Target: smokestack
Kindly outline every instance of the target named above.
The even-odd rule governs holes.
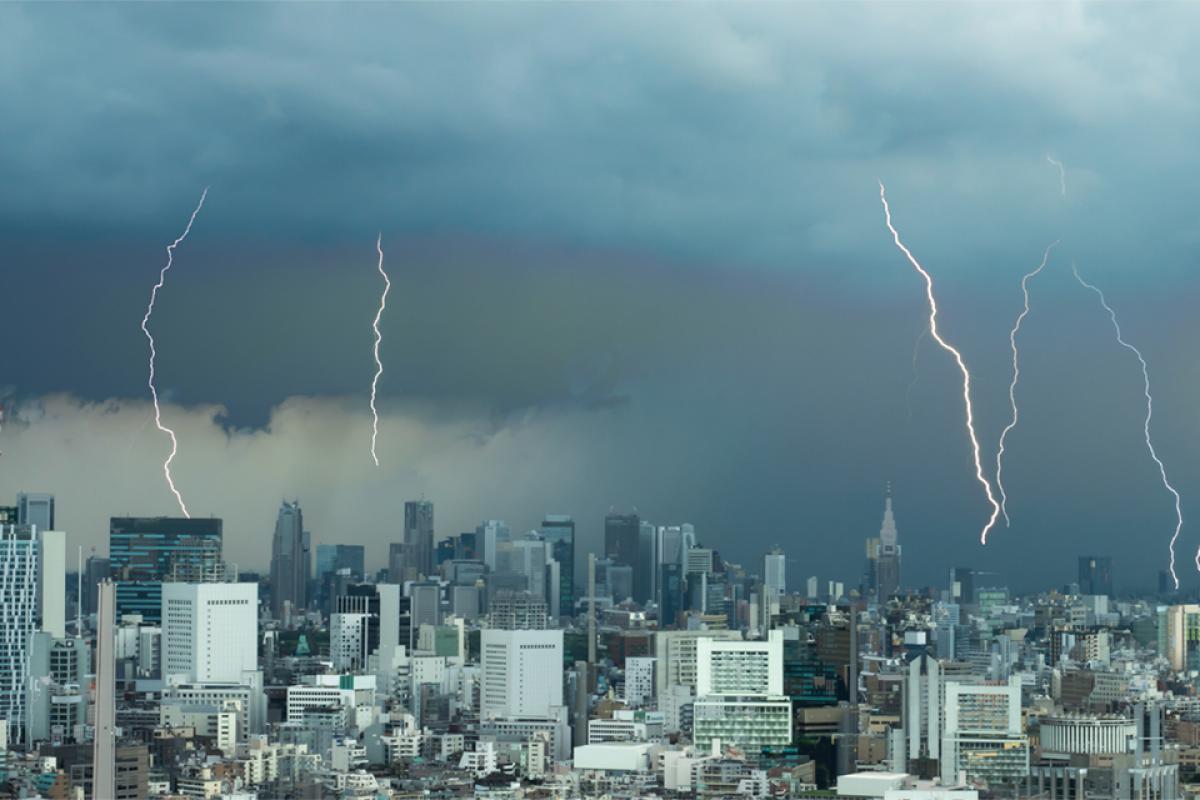
[[[99,583],[98,597],[96,655],[96,686],[95,735],[93,759],[93,796],[97,798],[116,797],[115,786],[115,599],[114,585],[109,579]]]
[[[588,661],[591,670],[595,670],[596,658],[596,627],[595,604],[595,553],[588,553]]]

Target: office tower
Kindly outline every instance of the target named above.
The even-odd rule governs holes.
[[[880,542],[879,537],[868,537],[865,541],[865,564],[863,580],[863,589],[865,596],[872,598],[878,598],[878,589],[876,582],[878,573],[877,558]]]
[[[711,574],[714,570],[714,551],[709,548],[692,547],[685,552],[684,569],[685,575],[689,576],[703,574]]]
[[[778,546],[765,556],[764,573],[764,585],[767,592],[777,597],[786,594],[786,556]]]
[[[664,562],[660,568],[658,607],[659,629],[669,628],[675,625],[678,615],[684,608],[685,597],[682,567],[678,562]]]
[[[509,559],[511,551],[511,531],[503,521],[497,520],[485,520],[476,529],[477,546],[481,548],[483,561],[490,571],[507,571],[509,567]]]
[[[1087,555],[1078,557],[1078,573],[1079,593],[1085,595],[1104,595],[1109,597],[1113,596],[1112,569],[1111,556],[1102,556]]]
[[[45,631],[36,631],[30,636],[29,653],[30,660],[27,695],[27,743],[48,741],[57,744],[74,741],[76,726],[85,724],[87,717],[86,677],[91,672],[89,647],[81,637],[58,638]]]
[[[571,516],[559,515],[546,515],[541,527],[541,533],[550,550],[551,558],[559,564],[559,614],[563,616],[573,616],[575,605],[575,576],[576,572],[575,553],[575,525]]]
[[[485,629],[481,632],[481,719],[552,716],[551,708],[563,706],[563,632],[559,630],[507,630]]]
[[[605,517],[605,556],[615,564],[629,566],[636,574],[639,555],[640,520],[637,514],[610,514]],[[637,578],[631,575],[636,583]]]
[[[162,587],[162,672],[165,680],[183,683],[242,683],[245,672],[254,672],[257,668],[258,617],[257,612],[257,586],[249,583],[164,583]]]
[[[407,581],[418,579],[419,575],[416,565],[416,555],[412,546],[403,542],[393,542],[389,544],[388,557],[388,582],[396,584],[402,584]]]
[[[365,669],[370,656],[378,655],[381,666],[391,665],[400,647],[409,649],[412,629],[410,599],[400,595],[400,586],[393,584],[359,584],[348,587],[347,592],[335,598],[334,612],[331,616],[331,654],[338,669],[361,671]]]
[[[1160,612],[1159,619],[1160,654],[1168,659],[1171,669],[1177,671],[1191,671],[1200,670],[1200,604],[1170,605],[1164,612]]]
[[[323,574],[344,569],[349,570],[356,580],[362,580],[365,576],[364,564],[365,560],[365,549],[363,545],[329,544],[325,544],[317,546],[316,573],[319,578]]]
[[[101,581],[111,578],[110,559],[91,555],[85,562],[83,597],[83,614],[89,617],[97,612],[98,588]]]
[[[811,576],[806,579],[806,599],[816,601],[819,596],[819,580],[818,576]]]
[[[783,631],[772,630],[767,641],[738,641],[701,638],[696,641],[696,692],[693,739],[698,749],[708,750],[715,738],[750,752],[759,752],[763,747],[786,746],[792,743],[791,699],[783,694]]]
[[[307,586],[310,573],[307,546],[307,536],[304,530],[302,511],[297,501],[290,502],[284,501],[278,513],[272,544],[272,553],[270,569],[272,614],[278,620],[283,620],[286,608],[295,614],[307,609]]]
[[[55,530],[55,502],[53,494],[41,493],[19,493],[17,499],[18,518],[17,525],[35,526],[39,530]]]
[[[633,599],[640,604],[644,605],[655,599],[659,556],[658,529],[649,522],[641,521],[639,526],[638,543],[638,551],[633,578]]]
[[[421,625],[429,625],[436,626],[441,624],[441,587],[437,581],[414,582],[408,586],[408,596],[410,600],[411,616],[411,628],[413,632],[419,631]],[[410,641],[406,643],[411,648],[414,642]]]
[[[116,798],[116,722],[115,625],[115,588],[112,582],[106,580],[100,584],[98,594],[95,696],[93,759],[93,798]]]
[[[630,657],[625,660],[625,703],[631,707],[638,707],[648,704],[655,696],[655,670],[656,658],[648,656],[643,657]]]
[[[879,547],[876,558],[876,584],[879,601],[885,601],[899,592],[901,575],[901,547],[898,542],[898,533],[893,513],[891,488],[889,483],[885,501],[885,509],[879,537]]]
[[[540,597],[546,597],[546,588],[547,544],[536,531],[530,531],[526,535],[512,543],[512,553],[510,561],[511,571],[526,577],[528,591]]]
[[[965,605],[972,605],[976,603],[975,571],[968,567],[953,567],[950,572],[950,593],[951,601],[957,603]]]
[[[223,525],[219,518],[171,518],[167,517],[139,518],[113,517],[110,521],[109,562],[115,586],[115,611],[117,615],[140,613],[147,624],[161,623],[161,584],[174,573],[194,569],[201,573],[212,572],[214,553],[219,561]]]
[[[40,574],[38,536],[30,527],[9,526],[0,528],[0,630],[4,635],[0,636],[0,719],[7,720],[9,737],[15,741],[23,740],[26,724],[25,692],[29,660],[28,646],[30,636],[36,628],[37,605],[40,595],[39,578]]]
[[[692,529],[692,525],[683,525],[681,526],[661,526],[657,532],[657,561],[660,566],[671,563],[682,564],[684,548],[684,529]],[[694,530],[692,538],[694,543]]]
[[[1020,676],[1013,676],[1004,684],[980,685],[976,683],[947,682],[945,689],[945,722],[940,762],[943,783],[954,783],[964,771],[968,780],[986,782],[989,786],[1010,785],[1025,778],[1029,772],[1029,740],[1022,732]]]
[[[421,500],[417,501],[406,501],[404,509],[404,542],[412,546],[415,560],[414,565],[421,576],[428,578],[434,575],[434,507],[432,501]]]

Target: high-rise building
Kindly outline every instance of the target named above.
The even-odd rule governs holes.
[[[901,546],[898,542],[898,532],[893,514],[891,489],[889,484],[886,496],[884,514],[879,537],[879,547],[875,561],[876,573],[875,584],[878,598],[883,602],[899,592],[901,576]]]
[[[696,640],[697,676],[693,739],[698,749],[708,749],[715,738],[750,752],[759,752],[763,748],[789,745],[792,741],[792,705],[783,688],[783,631],[771,630],[768,641],[731,641],[703,638]]]
[[[29,660],[28,648],[30,636],[36,629],[37,604],[40,595],[39,578],[40,572],[38,535],[28,526],[0,526],[0,629],[4,634],[0,639],[0,719],[7,720],[9,738],[15,741],[22,741],[26,726],[26,698],[25,693]]]
[[[1087,595],[1103,595],[1111,598],[1113,594],[1112,569],[1112,559],[1108,556],[1085,555],[1078,558],[1078,581],[1080,594]]]
[[[47,742],[58,744],[75,741],[76,727],[87,723],[87,676],[90,671],[90,653],[86,642],[80,637],[63,638],[55,637],[44,631],[36,631],[30,636],[29,649],[30,662],[27,689],[27,730],[26,743]]]
[[[55,530],[55,500],[53,494],[43,493],[19,493],[17,499],[18,518],[16,524],[21,525],[35,526],[39,530]]]
[[[512,537],[510,528],[501,520],[485,520],[476,529],[476,542],[482,553],[482,559],[489,570],[493,572],[501,572],[509,570]]]
[[[1179,671],[1193,671],[1200,670],[1200,605],[1192,604],[1168,606],[1160,615],[1158,626],[1159,630],[1159,652],[1167,658],[1172,670]]]
[[[767,592],[772,594],[776,597],[786,594],[786,556],[778,546],[765,556],[764,573],[764,585]]]
[[[573,615],[575,599],[575,575],[576,571],[575,558],[575,525],[571,516],[559,515],[546,515],[541,527],[541,533],[549,548],[551,556],[559,565],[559,607],[561,615]]]
[[[945,689],[945,722],[940,764],[943,783],[953,783],[964,772],[970,781],[981,781],[991,786],[1012,785],[1029,775],[1029,740],[1022,732],[1021,705],[1021,678],[1013,675],[1007,682],[991,684],[948,682]]]
[[[633,597],[639,604],[645,604],[653,600],[656,594],[657,577],[659,558],[658,529],[649,522],[641,521],[639,527],[637,559],[633,577]]]
[[[415,558],[415,567],[420,575],[426,578],[435,576],[434,561],[434,506],[430,500],[406,501],[404,512],[404,542],[412,546],[412,552]]]
[[[378,655],[382,666],[391,665],[399,647],[409,648],[412,631],[410,598],[401,596],[400,586],[395,584],[359,584],[348,587],[347,592],[336,598],[331,616],[331,655],[338,669],[360,671],[366,668],[369,656]]]
[[[118,615],[140,613],[148,624],[161,623],[161,584],[174,573],[193,571],[203,574],[215,572],[214,557],[219,564],[222,538],[222,520],[215,518],[171,518],[167,517],[137,518],[115,517],[110,519],[109,557],[111,574],[115,584],[115,610]]]
[[[162,654],[164,679],[180,683],[243,683],[246,673],[257,670],[258,617],[257,610],[257,585],[248,583],[163,583],[162,588]]]
[[[336,572],[341,569],[348,569],[355,579],[361,581],[364,577],[365,549],[363,545],[332,544],[319,544],[316,549],[316,574],[318,578],[327,573]]]
[[[512,572],[525,576],[527,580],[527,591],[544,598],[546,593],[547,544],[536,531],[531,531],[513,542],[510,563],[510,568]]]
[[[613,513],[605,516],[605,556],[617,564],[635,567],[639,557],[640,521],[638,514],[619,514]]]
[[[959,604],[968,605],[973,605],[977,601],[974,570],[968,567],[953,567],[950,572],[950,591],[951,601]]]
[[[546,601],[541,597],[528,592],[516,592],[509,590],[502,590],[489,602],[489,615],[488,628],[503,630],[545,630],[548,626]]]
[[[551,717],[553,708],[563,707],[563,633],[561,629],[547,630],[510,630],[484,629],[481,633],[481,719],[524,717]]]
[[[278,514],[272,544],[272,553],[270,569],[272,612],[275,619],[284,619],[285,608],[290,608],[292,612],[300,612],[307,608],[307,591],[310,572],[308,544],[309,536],[304,529],[302,511],[297,501],[283,501]]]

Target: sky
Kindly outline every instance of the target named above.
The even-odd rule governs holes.
[[[773,544],[787,549],[792,589],[810,574],[858,583],[866,538],[879,532],[885,483],[893,483],[907,586],[945,585],[949,566],[976,566],[1019,592],[1070,582],[1080,553],[1113,555],[1118,589],[1151,589],[1166,561],[1174,508],[1143,443],[1144,400],[1138,362],[1117,344],[1103,308],[1071,278],[1071,264],[1105,290],[1129,340],[1146,354],[1155,399],[1152,436],[1184,507],[1179,574],[1188,590],[1200,585],[1193,558],[1200,543],[1200,426],[1196,417],[1200,223],[1196,206],[1200,8],[1183,4],[798,3],[708,4],[110,4],[0,4],[0,318],[9,344],[0,351],[0,497],[50,490],[73,543],[104,553],[109,515],[174,513],[161,468],[171,443],[153,427],[142,322],[151,287],[205,186],[208,200],[177,254],[152,318],[164,421],[179,432],[174,476],[192,512],[225,518],[226,554],[246,570],[265,567],[279,501],[299,497],[316,543],[364,542],[376,567],[400,532],[404,499],[433,499],[439,537],[497,517],[522,533],[550,512],[576,516],[583,551],[601,546],[604,513],[633,510],[657,524],[695,523],[700,540],[754,572]],[[1009,419],[1010,329],[1021,306],[1020,280],[1059,239],[1045,270],[1031,282],[1032,309],[1021,330],[1021,423],[1008,437],[1004,472],[1012,524],[977,542],[990,508],[972,472],[958,369],[922,332],[929,312],[922,282],[887,236],[877,182],[884,181],[898,231],[935,280],[941,332],[967,360],[985,469],[992,477],[998,436]],[[379,468],[370,459],[371,324],[382,288],[374,246],[380,234],[392,287],[382,324]],[[1047,155],[1065,164],[1065,193]]]

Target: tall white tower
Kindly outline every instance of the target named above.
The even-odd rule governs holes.
[[[115,594],[113,582],[105,580],[99,583],[97,620],[95,737],[93,759],[93,796],[97,798],[110,798],[116,796],[115,781],[115,753],[116,739],[115,716]]]

